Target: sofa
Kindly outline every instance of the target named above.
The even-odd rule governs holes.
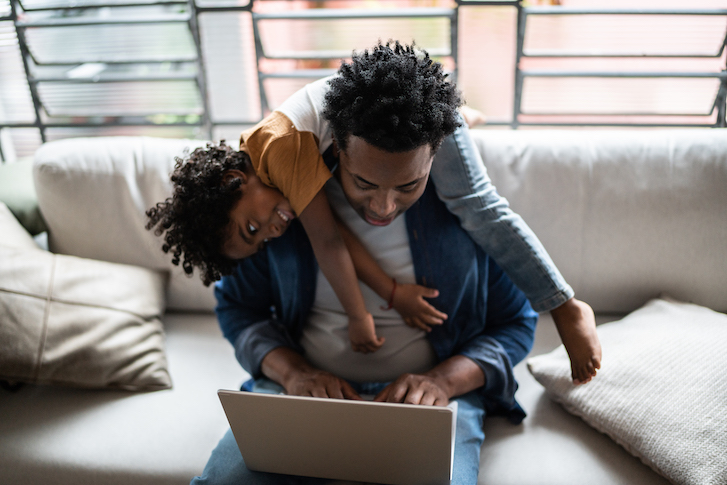
[[[7,356],[16,350],[8,336],[0,351],[0,457],[0,484],[183,484],[202,471],[211,451],[228,426],[216,393],[218,389],[237,389],[247,378],[215,322],[213,289],[203,286],[198,277],[188,278],[160,248],[163,241],[145,228],[144,211],[170,194],[169,172],[183,149],[202,145],[205,141],[134,137],[103,137],[59,140],[44,144],[35,154],[33,174],[39,209],[47,228],[47,241],[32,237],[0,210],[0,267],[17,267],[12,277],[0,277],[0,326],[44,319],[44,353],[32,358],[33,372],[7,375]],[[727,309],[727,129],[596,130],[479,130],[472,133],[494,184],[536,232],[578,297],[592,305],[600,330],[654,301],[674,301],[706,309],[718,320]],[[608,378],[609,359],[617,354],[618,340],[604,340],[602,373],[592,383],[576,388],[567,382],[567,365],[551,316],[542,313],[530,359],[514,367],[520,385],[516,397],[529,416],[518,426],[499,416],[487,417],[479,483],[489,485],[722,483],[727,483],[727,475],[719,471],[708,479],[692,474],[683,479],[644,454],[643,446],[618,436],[588,414],[593,405],[577,407],[568,393],[586,393]],[[35,295],[11,287],[47,261],[53,264],[53,288],[64,295],[51,295],[40,282]],[[725,408],[715,410],[700,444],[718,447],[710,466],[721,466],[720,448],[727,457],[727,441],[712,443],[725,434]],[[130,320],[111,332],[129,334],[146,327],[144,337],[97,336],[95,330],[112,326],[104,316],[88,317],[91,308]],[[79,324],[89,320],[81,331],[93,335],[64,350],[65,334],[52,326]],[[112,362],[90,363],[143,341],[143,348]],[[38,316],[26,315],[19,294],[38,304]],[[666,365],[660,360],[637,374],[646,379]],[[727,403],[725,380],[717,378],[715,390]],[[674,337],[657,349],[680,344]],[[101,348],[90,358],[87,346]],[[557,375],[545,376],[548,363]],[[61,318],[61,306],[73,316]],[[689,362],[710,357],[696,354]]]

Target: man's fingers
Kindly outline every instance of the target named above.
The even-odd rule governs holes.
[[[420,402],[419,404],[423,405],[427,405],[431,406],[436,404],[436,400],[437,400],[435,395],[431,393],[426,393],[421,397]]]
[[[391,385],[390,385],[388,386],[387,386],[383,389],[374,397],[373,401],[378,402],[386,402],[388,398],[389,392],[390,394]]]
[[[347,382],[343,381],[341,383],[341,390],[344,398],[351,400],[364,400]]]
[[[329,398],[327,390],[323,387],[315,387],[311,389],[310,388],[309,393],[311,397],[324,398]]]
[[[422,400],[424,396],[424,392],[418,388],[408,388],[406,394],[400,402],[403,402],[409,404],[416,404],[414,405],[422,404]]]
[[[397,403],[403,402],[408,392],[408,386],[395,382],[392,386],[392,388],[387,397],[386,402]]]
[[[333,382],[329,384],[326,390],[327,392],[327,397],[337,399],[344,399],[344,394],[341,386],[339,382]]]

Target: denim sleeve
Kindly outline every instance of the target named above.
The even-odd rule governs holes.
[[[261,255],[242,260],[234,274],[224,277],[215,285],[215,294],[217,301],[216,312],[223,335],[233,344],[236,357],[243,368],[254,378],[262,377],[261,366],[262,359],[271,351],[282,346],[298,348],[286,328],[277,321],[272,309],[274,302],[270,280],[270,274],[267,270],[267,260]]]
[[[508,201],[499,195],[490,180],[479,152],[466,127],[462,126],[452,135],[446,138],[436,154],[431,173],[438,195],[450,211],[458,217],[463,227],[478,245],[497,261],[519,288],[524,291],[536,311],[549,311],[566,302],[574,293],[571,287],[567,284],[540,241],[521,217],[510,209]]]
[[[511,410],[516,407],[515,396],[517,385],[512,368],[526,357],[533,345],[535,328],[538,316],[523,293],[519,290],[492,259],[488,257],[488,283],[486,321],[482,333],[471,340],[461,349],[460,354],[469,358],[479,365],[485,375],[486,381],[482,391],[486,401],[494,402],[499,409]]]

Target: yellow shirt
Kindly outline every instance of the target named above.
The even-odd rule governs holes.
[[[299,130],[287,115],[280,111],[275,111],[256,126],[241,133],[240,148],[249,155],[256,173],[263,183],[278,190],[289,200],[296,215],[300,215],[332,175],[319,152],[318,137],[312,132]]]

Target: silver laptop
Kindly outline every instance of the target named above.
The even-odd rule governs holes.
[[[449,484],[452,474],[457,407],[454,401],[447,407],[426,406],[290,396],[286,395],[220,390],[218,394],[245,463],[250,470],[314,477],[396,485],[434,485]]]

